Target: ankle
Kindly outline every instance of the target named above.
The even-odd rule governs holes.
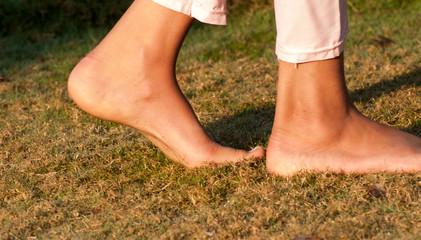
[[[159,54],[155,47],[147,44],[143,44],[130,54],[121,52],[120,54],[112,51],[112,47],[104,50],[101,46],[97,47],[79,62],[72,71],[68,80],[68,87],[70,94],[79,91],[83,88],[92,88],[106,90],[106,86],[118,87],[131,86],[132,90],[140,87],[143,90],[136,93],[137,97],[148,99],[161,88],[157,88],[157,83],[166,86],[175,83],[174,68],[174,64],[169,61]],[[161,83],[165,80],[165,84]]]
[[[302,133],[304,135],[315,132],[324,133],[327,135],[334,135],[338,132],[342,131],[344,127],[351,119],[358,112],[353,105],[348,105],[344,104],[343,106],[328,106],[298,107],[279,106],[276,110],[274,125],[273,129],[286,132]]]
[[[350,114],[355,109],[349,95],[345,84],[343,68],[343,56],[337,58],[300,64],[299,68],[294,68],[294,64],[280,61],[278,82],[276,115],[275,116],[274,129],[285,133],[290,132],[308,137],[307,133],[318,134],[322,139],[326,136],[334,136],[343,130],[344,125],[350,118]]]

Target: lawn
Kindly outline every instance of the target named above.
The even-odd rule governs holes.
[[[287,178],[272,176],[265,171],[265,161],[247,161],[240,164],[190,170],[172,162],[134,129],[97,119],[81,111],[69,98],[66,88],[67,77],[74,65],[105,36],[110,27],[106,25],[83,28],[78,31],[47,31],[43,28],[11,32],[0,37],[0,239],[244,239],[305,239],[306,234],[316,239],[421,239],[421,174],[386,174],[350,175],[323,173],[316,174],[304,173]],[[277,62],[274,50],[276,33],[272,5],[263,1],[251,1],[242,5],[235,1],[230,6],[229,26],[210,26],[195,22],[182,48],[177,67],[177,74],[180,86],[212,138],[225,145],[246,149],[259,145],[267,146],[274,115]],[[350,31],[345,52],[345,66],[348,87],[358,109],[370,118],[421,137],[421,1],[375,1],[349,0]]]

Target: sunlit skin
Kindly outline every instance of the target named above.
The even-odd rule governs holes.
[[[134,128],[143,134],[163,151],[171,159],[188,167],[195,167],[241,161],[250,158],[262,158],[265,153],[263,147],[258,147],[249,152],[221,146],[210,139],[199,122],[190,105],[180,90],[175,77],[175,64],[180,47],[189,29],[193,19],[183,14],[170,10],[148,0],[136,0],[112,30],[98,46],[76,65],[69,78],[68,87],[70,96],[80,108],[90,114],[103,119],[124,124]]]
[[[272,173],[285,176],[302,171],[327,171],[342,173],[400,172],[415,172],[421,170],[421,138],[375,122],[365,117],[356,109],[351,100],[345,84],[343,56],[340,57],[328,60],[305,63],[297,65],[280,61],[279,66],[277,93],[277,103],[274,124],[267,151],[267,170]]]
[[[134,128],[146,136],[170,158],[188,167],[195,167],[241,161],[247,158],[262,158],[265,153],[261,146],[249,151],[239,150],[221,146],[210,139],[199,122],[190,105],[178,87],[175,75],[175,65],[180,47],[193,20],[191,17],[173,11],[147,0],[136,0],[112,30],[98,46],[76,65],[69,78],[68,86],[69,94],[78,106],[90,114],[103,119],[124,124]],[[374,122],[361,115],[353,105],[345,85],[343,67],[343,56],[332,59],[305,63],[297,65],[280,61],[277,89],[277,102],[274,124],[267,151],[267,170],[273,174],[285,176],[302,171],[328,171],[349,173],[390,172],[413,172],[421,170],[421,139],[417,137]]]

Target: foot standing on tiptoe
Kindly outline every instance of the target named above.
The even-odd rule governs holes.
[[[249,152],[221,146],[210,139],[199,122],[190,105],[180,90],[175,77],[175,64],[180,47],[193,21],[191,16],[175,11],[149,0],[135,0],[116,25],[97,47],[78,63],[70,75],[68,83],[68,90],[71,97],[80,108],[92,115],[106,120],[121,123],[134,128],[143,134],[163,151],[170,158],[188,167],[202,166],[210,163],[215,164],[240,161],[247,158],[264,156],[264,149],[260,146]]]

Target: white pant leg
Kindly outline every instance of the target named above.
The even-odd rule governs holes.
[[[165,7],[192,17],[202,22],[210,24],[221,25],[227,25],[226,14],[226,0],[152,0],[155,2]]]
[[[279,59],[287,62],[298,63],[329,59],[339,56],[343,52],[346,37],[348,32],[348,25],[346,4],[346,0],[275,0],[275,8],[277,35],[276,46],[276,53]]]

